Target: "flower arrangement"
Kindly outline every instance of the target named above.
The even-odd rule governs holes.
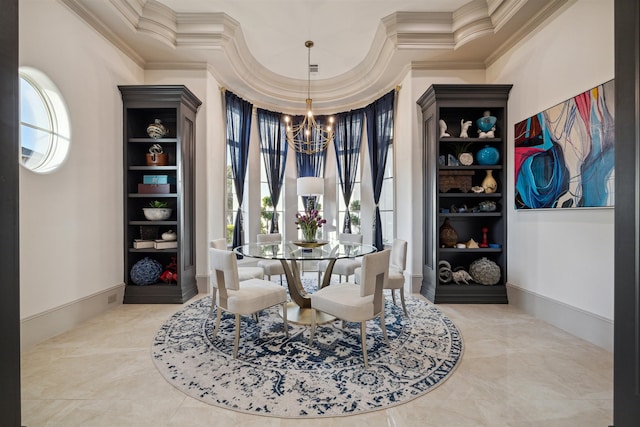
[[[302,231],[303,238],[305,242],[315,242],[317,230],[322,227],[322,225],[326,223],[326,220],[322,218],[319,214],[317,210],[313,210],[303,213],[305,214],[296,213],[296,220],[295,222]]]

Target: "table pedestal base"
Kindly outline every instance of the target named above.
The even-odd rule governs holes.
[[[290,301],[287,305],[287,321],[296,324],[307,325],[311,325],[311,316],[312,308],[302,308]],[[322,324],[329,323],[337,319],[333,316],[332,316],[320,311],[317,311],[316,316],[316,324]],[[282,308],[280,308],[279,313],[282,317]]]

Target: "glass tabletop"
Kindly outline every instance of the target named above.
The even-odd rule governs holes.
[[[313,245],[300,242],[282,242],[252,243],[243,245],[235,248],[234,251],[238,254],[255,258],[304,261],[305,260],[317,260],[347,258],[353,258],[376,252],[375,246],[366,244],[348,243],[340,243],[337,241],[331,241],[327,242],[319,242]]]

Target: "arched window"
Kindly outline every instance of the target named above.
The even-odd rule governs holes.
[[[61,94],[53,82],[43,73],[35,69],[27,67],[21,67],[19,71],[20,83],[20,126],[21,164],[29,170],[39,173],[46,173],[54,171],[64,162],[68,154],[71,136],[69,114]]]

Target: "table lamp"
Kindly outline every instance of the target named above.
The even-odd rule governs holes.
[[[316,196],[322,195],[324,191],[324,179],[321,177],[301,177],[297,179],[297,196],[307,197],[306,204],[306,209],[308,213],[315,208],[315,200]]]

